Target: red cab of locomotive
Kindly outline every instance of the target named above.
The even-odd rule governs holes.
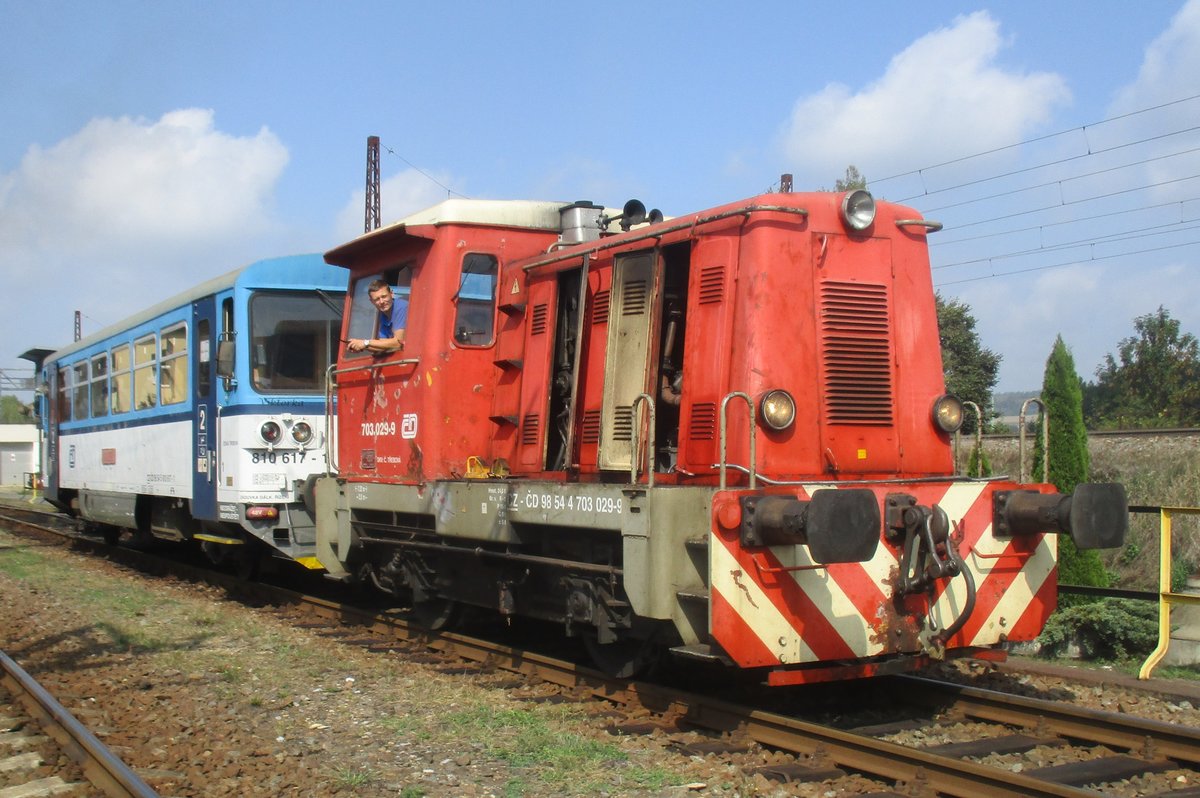
[[[318,482],[318,556],[332,574],[410,597],[422,620],[441,626],[466,604],[559,621],[610,671],[629,674],[663,652],[764,670],[774,685],[869,675],[1037,636],[1056,602],[1056,533],[1068,533],[1083,547],[1120,545],[1127,523],[1125,493],[1119,485],[1085,485],[1067,497],[1046,486],[955,476],[951,442],[963,409],[944,387],[926,236],[935,226],[910,209],[854,193],[769,194],[670,220],[631,201],[620,213],[590,204],[450,200],[337,248],[326,259],[351,271],[346,339],[372,336],[377,315],[367,301],[367,285],[382,278],[409,307],[403,350],[383,356],[345,352],[330,377],[338,402],[335,469]]]

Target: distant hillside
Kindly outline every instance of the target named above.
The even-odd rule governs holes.
[[[1011,392],[998,392],[993,394],[993,408],[1000,417],[1015,417],[1019,416],[1022,404],[1027,400],[1039,396],[1041,389],[1032,389],[1027,391]]]

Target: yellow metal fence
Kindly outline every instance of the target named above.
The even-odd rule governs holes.
[[[1167,652],[1171,633],[1170,614],[1172,605],[1200,605],[1200,595],[1194,594],[1175,593],[1171,591],[1172,569],[1172,518],[1177,515],[1200,515],[1200,507],[1160,507],[1160,553],[1159,606],[1159,640],[1156,649],[1149,655],[1139,671],[1139,679],[1149,679],[1153,670],[1159,663]]]

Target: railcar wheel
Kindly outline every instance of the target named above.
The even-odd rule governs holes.
[[[586,650],[598,670],[613,678],[623,679],[649,675],[661,661],[663,654],[663,647],[653,639],[623,638],[611,643],[601,644],[594,633],[586,633],[583,637]]]
[[[461,614],[462,605],[457,602],[447,599],[430,599],[414,602],[411,612],[413,619],[419,624],[427,629],[436,631],[449,628],[457,624]]]

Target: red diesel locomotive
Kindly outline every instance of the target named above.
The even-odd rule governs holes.
[[[772,193],[670,220],[632,200],[620,213],[586,203],[450,200],[333,249],[325,259],[351,271],[344,339],[374,337],[379,315],[368,301],[368,284],[382,278],[409,309],[403,350],[383,355],[345,351],[330,375],[330,402],[336,396],[335,463],[315,484],[319,559],[334,578],[364,581],[408,599],[423,622],[443,627],[466,605],[561,622],[609,672],[628,675],[665,653],[761,670],[770,684],[791,684],[890,672],[1037,636],[1056,603],[1056,533],[1068,533],[1082,548],[1120,545],[1127,527],[1127,501],[1120,485],[1089,484],[1064,497],[1049,486],[955,476],[950,437],[961,422],[962,405],[945,392],[926,236],[939,225],[859,189],[848,193]]]

